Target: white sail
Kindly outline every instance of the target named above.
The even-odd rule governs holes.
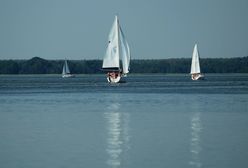
[[[63,75],[68,74],[70,74],[70,72],[67,62],[67,60],[65,60],[63,67],[62,75],[63,73]]]
[[[130,55],[130,49],[128,44],[126,40],[123,32],[120,26],[120,44],[122,59],[122,63],[123,73],[125,74],[129,73]]]
[[[200,72],[200,68],[199,57],[199,53],[197,48],[197,44],[195,44],[192,57],[191,70],[191,74],[201,73]]]
[[[120,64],[118,63],[120,62],[119,59],[119,25],[117,16],[116,16],[108,38],[108,44],[105,56],[104,56],[102,68],[119,68]]]

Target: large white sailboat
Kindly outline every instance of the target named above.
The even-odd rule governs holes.
[[[74,75],[70,73],[70,70],[66,59],[63,66],[62,75],[63,78],[76,77]]]
[[[197,46],[197,44],[195,44],[192,57],[191,70],[191,74],[190,72],[192,80],[195,80],[204,79],[204,75],[201,73],[200,66],[199,58],[199,54]]]
[[[127,77],[125,76],[129,73],[130,57],[130,51],[129,46],[126,40],[123,32],[119,23],[118,17],[116,16],[108,38],[108,44],[105,55],[103,59],[103,63],[102,68],[103,71],[107,72],[107,79],[109,83],[117,83],[120,81],[121,77]]]

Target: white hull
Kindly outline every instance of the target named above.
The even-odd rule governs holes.
[[[62,78],[70,78],[75,77],[75,75],[69,74],[64,74],[63,73]]]
[[[204,75],[199,73],[200,74],[191,74],[191,79],[194,80],[203,80],[204,79]]]
[[[108,76],[107,79],[108,82],[111,83],[119,83],[121,78],[120,76],[119,76],[115,78],[114,78],[110,76]]]

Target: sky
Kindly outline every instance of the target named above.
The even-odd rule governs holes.
[[[0,59],[29,59],[36,56],[47,59],[62,59],[66,58],[70,60],[102,59],[105,53],[108,41],[108,35],[116,14],[119,16],[120,23],[131,49],[131,57],[134,59],[156,59],[179,58],[191,58],[194,44],[197,43],[201,58],[224,58],[248,56],[248,0],[0,0]]]

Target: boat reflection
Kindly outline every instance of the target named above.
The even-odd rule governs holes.
[[[129,132],[129,117],[130,119],[129,113],[124,113],[119,111],[120,109],[120,104],[118,103],[113,103],[107,108],[107,112],[103,113],[106,120],[107,138],[107,142],[106,153],[107,151],[109,157],[106,162],[109,166],[115,168],[119,167],[123,164],[121,159],[129,149],[130,148],[129,143],[130,139]]]
[[[197,112],[198,113],[194,113],[191,119],[191,136],[190,147],[191,159],[189,163],[192,167],[196,167],[198,168],[202,167],[202,164],[200,158],[201,147],[200,142],[201,141],[200,136],[202,130],[201,119],[201,113]]]

